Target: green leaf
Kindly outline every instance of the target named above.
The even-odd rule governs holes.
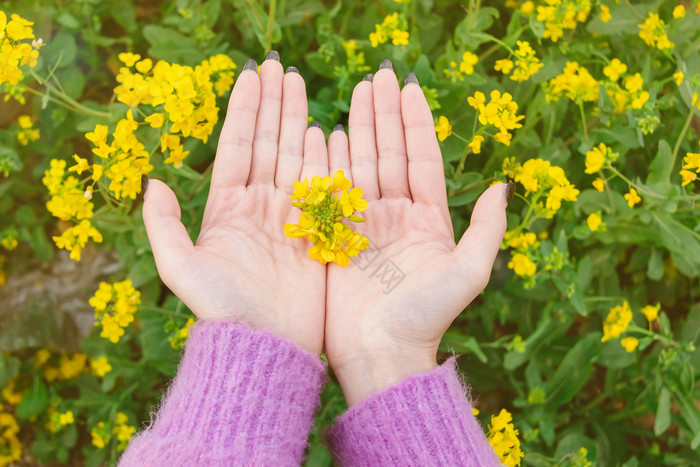
[[[17,152],[13,149],[9,147],[0,146],[0,174],[4,174],[6,177],[12,172],[18,172],[23,168],[23,164]]]
[[[663,253],[661,249],[657,248],[652,248],[647,267],[647,276],[651,279],[656,281],[660,280],[663,276],[664,271],[663,260]]]
[[[486,363],[488,359],[486,355],[482,350],[477,340],[472,336],[464,336],[458,333],[452,332],[447,332],[443,335],[442,342],[456,351],[462,353],[473,353],[482,363]]]
[[[656,436],[659,436],[665,432],[669,426],[671,421],[670,407],[671,407],[670,391],[664,387],[661,391],[659,395],[655,420],[654,427],[654,432]]]
[[[77,428],[75,424],[69,424],[64,430],[60,437],[62,443],[66,448],[70,448],[76,445],[78,436],[78,432]]]
[[[45,386],[38,375],[35,375],[33,384],[18,405],[16,409],[16,414],[19,419],[28,419],[32,416],[37,415],[46,409],[48,402],[48,394]]]
[[[557,446],[554,456],[557,459],[561,459],[568,455],[576,455],[581,447],[585,448],[588,452],[586,456],[588,460],[595,460],[597,457],[597,444],[591,439],[579,433],[569,433],[562,437]]]
[[[0,351],[0,388],[3,388],[7,386],[8,382],[18,374],[20,366],[20,361],[17,359],[5,354]]]
[[[580,390],[586,383],[593,369],[593,362],[598,356],[601,345],[600,340],[601,336],[599,332],[594,332],[586,335],[577,342],[565,356],[549,382],[548,397],[547,404],[555,408],[569,402]]]
[[[42,52],[48,63],[52,67],[61,60],[57,68],[64,68],[68,66],[75,66],[75,61],[77,53],[77,45],[73,33],[68,31],[61,31],[51,40]]]
[[[110,8],[110,13],[113,19],[125,29],[128,33],[134,33],[138,26],[136,20],[135,8],[131,2],[112,2]]]
[[[533,354],[546,339],[551,336],[552,332],[557,328],[557,324],[553,322],[547,317],[538,323],[536,330],[525,340],[525,350],[522,354],[514,350],[508,352],[504,359],[504,368],[509,371],[516,369],[530,359]]]
[[[657,154],[649,167],[649,174],[646,180],[646,184],[669,183],[671,174],[673,169],[671,165],[672,157],[672,151],[670,145],[663,139],[659,141]]]
[[[268,49],[268,39],[267,35],[268,31],[269,16],[262,6],[261,2],[250,0],[238,0],[235,3],[238,8],[242,8],[245,12],[250,22],[250,24],[260,44],[264,50]],[[282,38],[281,27],[274,21],[272,30],[271,39],[272,44],[279,42]]]
[[[72,15],[68,12],[65,11],[56,17],[56,22],[67,28],[72,29],[76,29],[80,27],[79,21]]]
[[[692,441],[691,448],[696,449],[700,443],[700,417],[700,411],[693,401],[689,399],[686,395],[677,390],[673,390],[673,395],[678,402],[681,415],[686,423],[691,433]]]
[[[143,32],[145,39],[152,45],[149,49],[149,53],[152,57],[172,62],[194,65],[200,62],[205,58],[195,47],[193,41],[189,38],[172,29],[150,24],[143,27]]]

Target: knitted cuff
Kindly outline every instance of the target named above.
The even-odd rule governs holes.
[[[496,466],[500,465],[478,422],[472,414],[470,401],[458,375],[454,358],[450,358],[447,362],[435,369],[425,373],[409,376],[395,385],[375,393],[351,408],[337,420],[337,425],[327,432],[329,444],[343,466],[419,465],[426,466]]]
[[[199,322],[191,327],[186,349],[176,377],[162,403],[161,408],[151,426],[133,438],[119,465],[179,465],[186,463],[213,465],[249,464],[262,465],[299,465],[306,445],[314,411],[320,401],[319,395],[326,376],[326,367],[319,357],[276,335],[231,322]]]

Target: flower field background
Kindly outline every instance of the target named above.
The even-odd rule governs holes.
[[[261,60],[269,49],[280,50],[283,66],[295,65],[306,80],[310,115],[326,132],[346,121],[353,86],[388,57],[400,79],[414,71],[431,105],[442,148],[450,208],[457,239],[465,230],[476,198],[493,182],[515,181],[518,189],[508,208],[508,231],[487,289],[454,323],[444,337],[440,351],[464,354],[459,362],[476,397],[476,406],[492,446],[507,465],[558,466],[700,465],[700,390],[698,386],[700,314],[700,1],[629,2],[625,0],[449,1],[415,0],[335,3],[312,0],[41,1],[19,0],[0,5],[0,466],[48,463],[95,466],[114,462],[157,402],[175,371],[194,316],[160,282],[141,218],[141,179],[144,174],[167,181],[180,198],[183,223],[196,239],[208,190],[213,159],[230,89],[246,58]],[[306,461],[312,467],[333,464],[321,434],[346,407],[341,390],[331,377],[324,390]]]

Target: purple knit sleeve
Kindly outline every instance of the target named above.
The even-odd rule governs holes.
[[[120,466],[203,465],[268,465],[283,466],[300,464],[312,424],[313,413],[320,401],[319,395],[326,376],[325,365],[319,357],[276,335],[231,322],[197,322],[192,328],[177,375],[162,402],[160,410],[150,426],[133,438],[120,460]]]
[[[352,407],[337,420],[337,424],[328,433],[328,440],[335,455],[343,466],[389,466],[400,465],[485,467],[501,465],[472,412],[470,400],[457,372],[455,360],[451,358],[441,366],[428,372],[409,376],[395,385],[375,393]]]

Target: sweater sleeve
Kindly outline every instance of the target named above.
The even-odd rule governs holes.
[[[133,438],[120,460],[120,466],[191,465],[299,465],[305,449],[314,411],[320,401],[320,391],[325,379],[325,365],[319,357],[276,335],[231,322],[199,322],[192,326],[178,373],[163,400],[159,412],[148,428]]]
[[[336,424],[328,433],[328,441],[335,455],[343,466],[389,466],[400,465],[486,467],[501,465],[472,412],[470,400],[457,372],[455,360],[451,358],[441,366],[428,372],[407,377],[395,385],[375,393],[352,407],[338,419]]]

